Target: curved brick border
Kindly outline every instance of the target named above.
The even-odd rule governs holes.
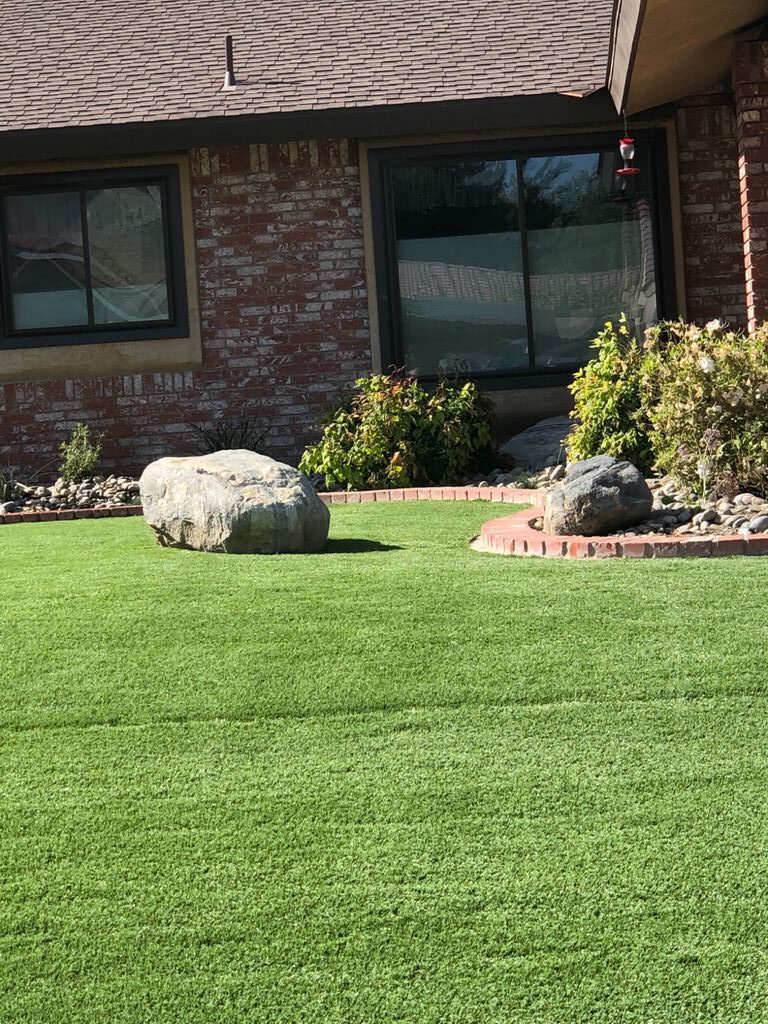
[[[503,487],[427,487],[353,492],[333,492],[320,494],[321,499],[327,504],[352,504],[376,502],[396,502],[412,500],[471,500],[482,500],[515,504],[531,504],[541,499],[541,493],[535,489],[523,489]]]
[[[539,492],[534,489],[521,489],[501,487],[429,487],[355,492],[329,492],[318,495],[327,504],[355,504],[377,502],[397,502],[409,500],[484,500],[501,503],[528,504],[539,499]],[[121,505],[108,508],[98,508],[57,510],[0,514],[0,524],[98,518],[136,516],[143,515],[143,508],[139,505]]]
[[[708,557],[768,554],[768,535],[758,535],[747,537],[737,534],[709,537],[676,537],[665,535],[647,535],[633,538],[561,536],[546,534],[533,528],[532,523],[543,514],[543,509],[534,507],[483,524],[480,535],[473,545],[478,550],[501,554],[568,558],[572,559]]]

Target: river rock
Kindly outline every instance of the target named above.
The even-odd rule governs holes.
[[[315,552],[322,550],[327,538],[330,518],[328,509],[318,496],[307,477],[292,467],[251,451],[241,449],[221,451],[203,456],[162,458],[150,464],[141,476],[139,483],[144,516],[162,546],[238,554],[265,554]]]
[[[545,501],[544,532],[560,535],[600,535],[637,525],[647,518],[652,509],[653,499],[651,491],[639,470],[630,463],[608,456],[598,456],[593,458],[571,464],[568,468],[563,482],[548,492]]]

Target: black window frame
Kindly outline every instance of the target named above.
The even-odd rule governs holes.
[[[189,325],[179,169],[176,164],[5,176],[0,178],[0,350],[184,338],[189,334]],[[101,188],[131,187],[137,185],[156,185],[161,189],[169,315],[167,319],[103,325],[92,323],[81,326],[15,330],[12,319],[12,296],[9,268],[8,239],[5,221],[5,200],[7,196],[76,192],[80,195],[86,275],[90,258],[84,200],[86,191]],[[92,289],[86,288],[90,320],[92,317]]]
[[[622,131],[576,134],[376,148],[368,150],[368,160],[378,323],[383,367],[401,367],[405,364],[401,333],[399,282],[397,263],[394,198],[391,169],[395,164],[414,161],[442,163],[447,158],[489,160],[504,158],[517,160],[518,188],[522,177],[523,159],[537,157],[588,153],[616,148]],[[632,132],[638,146],[649,147],[651,179],[649,186],[653,235],[654,267],[659,320],[676,316],[676,289],[666,133],[663,129],[645,129]],[[524,286],[528,333],[529,367],[521,370],[472,371],[458,375],[463,379],[501,389],[565,385],[584,362],[545,369],[534,365],[533,323],[530,307],[530,283],[526,243],[523,236]],[[420,374],[420,379],[428,384],[437,382],[440,374]],[[525,236],[525,206],[521,192],[521,234]]]

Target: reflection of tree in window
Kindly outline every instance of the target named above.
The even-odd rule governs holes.
[[[506,161],[492,161],[445,165],[416,164],[400,169],[393,177],[397,234],[402,239],[520,230],[515,163]]]
[[[454,163],[419,163],[392,168],[393,195],[396,214],[397,252],[400,300],[400,329],[404,359],[408,368],[422,373],[479,371],[495,371],[528,365],[527,338],[516,164],[513,159]]]
[[[637,326],[656,315],[652,252],[648,252],[650,209],[646,192],[627,199],[615,189],[617,159],[613,151],[560,157],[534,157],[524,163],[526,213],[536,362],[543,366],[573,365],[587,357],[589,343],[604,321],[626,311]]]
[[[576,366],[588,356],[588,345],[606,319],[625,309],[638,326],[656,317],[649,172],[644,186],[631,197],[616,194],[617,155],[611,150],[578,154],[533,156],[521,160],[525,209],[524,239],[521,233],[517,159],[474,160],[393,164],[391,177],[395,222],[400,308],[400,335],[405,363],[416,372],[528,370],[530,335],[533,341],[533,364],[543,367]],[[527,247],[531,317],[527,317],[523,251]]]

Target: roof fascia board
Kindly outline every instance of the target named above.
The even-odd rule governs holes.
[[[607,85],[617,111],[621,114],[625,110],[642,26],[648,0],[615,0],[609,59]]]
[[[202,147],[340,137],[364,139],[408,134],[557,127],[611,123],[616,117],[608,92],[604,89],[583,98],[552,94],[537,96],[453,102],[298,112],[274,115],[244,116],[31,130],[0,133],[0,164],[33,160],[50,160],[146,153]]]

